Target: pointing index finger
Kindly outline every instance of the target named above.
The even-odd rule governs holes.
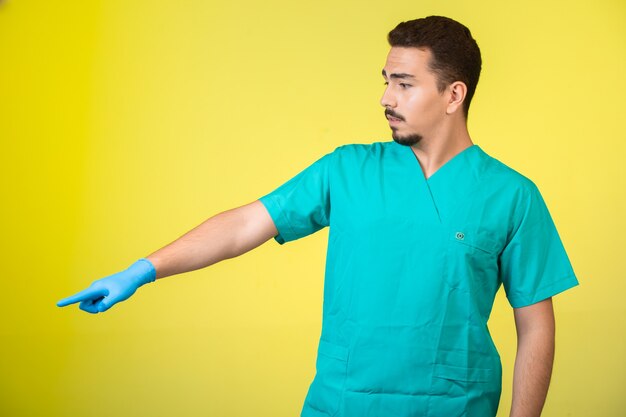
[[[63,299],[56,303],[58,307],[62,307],[79,302],[91,299],[96,299],[106,295],[106,289],[95,289],[90,287],[71,296]]]

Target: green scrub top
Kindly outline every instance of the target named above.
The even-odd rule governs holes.
[[[325,271],[322,331],[319,341],[315,375],[305,399],[300,417],[415,417],[496,416],[501,391],[501,361],[487,326],[496,293],[502,283],[508,300],[513,308],[531,305],[579,284],[548,210],[535,183],[489,155],[476,144],[462,150],[426,180],[415,154],[410,147],[392,141],[344,145],[325,155],[278,188],[260,198],[274,222],[279,233],[273,238],[281,245],[330,226]]]

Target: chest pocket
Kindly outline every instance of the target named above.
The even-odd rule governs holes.
[[[479,229],[470,229],[465,232],[465,228],[462,227],[449,233],[449,240],[458,244],[464,245],[470,248],[476,249],[489,254],[492,254],[496,252],[498,248],[498,244],[496,240],[491,238],[486,232]]]
[[[447,250],[446,281],[451,288],[464,288],[469,290],[482,288],[486,285],[490,287],[497,285],[498,273],[497,259],[500,247],[498,240],[490,234],[488,230],[475,226],[468,225],[464,226],[455,226],[448,229]]]

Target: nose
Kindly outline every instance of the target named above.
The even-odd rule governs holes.
[[[396,106],[396,101],[394,96],[389,87],[390,86],[387,86],[381,98],[380,103],[383,107],[388,107],[395,108]]]

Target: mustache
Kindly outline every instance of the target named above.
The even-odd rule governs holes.
[[[395,113],[389,110],[385,110],[385,114],[386,118],[388,116],[393,117],[400,120],[403,120],[403,118]]]

